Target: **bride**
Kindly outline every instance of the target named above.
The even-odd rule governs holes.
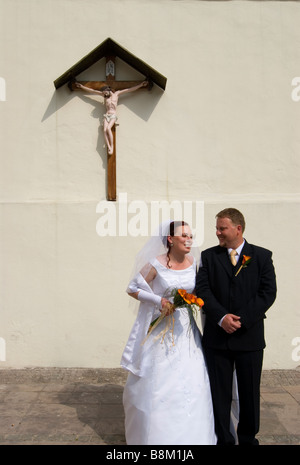
[[[126,440],[128,445],[209,445],[216,444],[213,411],[209,381],[201,343],[201,335],[194,319],[190,320],[186,307],[176,308],[173,314],[175,326],[166,329],[167,316],[151,333],[147,335],[150,323],[164,311],[167,314],[173,311],[170,304],[172,300],[171,291],[177,288],[185,289],[189,293],[194,291],[196,268],[196,261],[192,252],[192,236],[190,226],[184,222],[180,221],[161,226],[159,236],[153,236],[139,254],[137,262],[138,270],[127,289],[128,294],[140,301],[139,311],[122,356],[121,365],[129,372],[123,395]],[[158,245],[165,249],[160,252]]]

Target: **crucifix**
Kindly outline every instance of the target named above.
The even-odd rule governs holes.
[[[126,92],[131,92],[141,88],[147,88],[151,90],[153,82],[163,90],[165,90],[167,79],[146,63],[137,57],[110,38],[108,38],[53,82],[56,90],[67,83],[71,91],[81,90],[98,94],[104,97],[106,109],[103,122],[104,130],[104,135],[107,146],[107,200],[116,201],[116,123],[117,119],[116,110],[119,96]],[[75,77],[80,74],[102,58],[106,58],[106,81],[76,81]],[[147,80],[141,81],[116,81],[115,64],[116,57],[119,58],[137,71],[143,76],[147,76]]]
[[[116,131],[117,113],[116,113],[119,96],[123,94],[147,87],[149,90],[153,87],[151,81],[146,80],[142,81],[115,81],[115,56],[106,56],[106,81],[81,81],[71,80],[68,87],[72,90],[82,90],[103,96],[105,101],[106,111],[104,115],[103,123],[104,135],[107,147],[107,200],[115,201],[117,196],[116,191]]]

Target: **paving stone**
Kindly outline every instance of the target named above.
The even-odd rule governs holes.
[[[26,368],[24,369],[0,369],[0,445],[125,445],[124,422],[124,412],[122,402],[123,388],[128,374],[123,369],[100,369]],[[261,384],[261,425],[258,437],[261,445],[300,445],[300,370],[271,370],[263,372]]]

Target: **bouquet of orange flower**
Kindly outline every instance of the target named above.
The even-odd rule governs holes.
[[[200,298],[198,298],[193,294],[187,293],[187,291],[183,289],[175,289],[173,292],[174,302],[173,300],[175,308],[180,307],[185,307],[193,311],[196,310],[194,309],[198,310],[204,305],[204,301]],[[197,307],[192,307],[195,306]]]
[[[149,327],[146,340],[151,333],[159,324],[162,320],[166,319],[166,325],[164,329],[159,334],[156,338],[162,338],[162,343],[168,330],[171,328],[172,334],[172,341],[174,346],[173,329],[174,331],[174,313],[177,307],[184,307],[187,309],[191,323],[194,316],[196,316],[196,312],[204,305],[204,301],[200,298],[198,298],[193,294],[187,293],[187,291],[183,289],[174,289],[171,293],[171,297],[173,297],[173,303],[163,308],[160,316],[153,321],[151,323]]]
[[[190,328],[192,324],[192,322],[194,317],[196,317],[197,313],[204,304],[204,302],[201,298],[197,298],[194,294],[187,293],[184,289],[175,289],[174,292],[174,302],[175,308],[178,307],[184,307],[187,309],[190,320]]]

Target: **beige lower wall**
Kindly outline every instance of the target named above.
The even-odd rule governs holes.
[[[80,204],[13,204],[1,206],[2,229],[1,318],[1,329],[0,336],[6,342],[6,361],[0,361],[2,367],[43,366],[100,367],[106,368],[118,366],[122,351],[135,316],[136,308],[125,292],[132,268],[134,256],[146,239],[142,237],[99,236],[95,230],[101,214],[96,212],[97,204],[92,202]],[[204,202],[204,241],[200,249],[216,244],[215,231],[215,214],[221,209],[232,204],[244,213],[247,223],[245,236],[248,242],[272,249],[278,284],[278,298],[267,314],[266,327],[267,348],[265,352],[265,369],[297,367],[297,348],[293,343],[298,336],[299,309],[297,302],[297,287],[298,277],[295,271],[300,259],[298,249],[292,248],[297,239],[299,224],[299,200],[290,198],[273,201],[228,198],[222,202],[218,199]],[[129,220],[138,214],[138,210],[128,215]],[[145,203],[145,208],[151,209],[150,203]],[[289,223],[293,224],[293,228],[288,228]]]

